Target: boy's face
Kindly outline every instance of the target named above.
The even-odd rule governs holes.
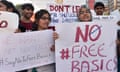
[[[25,8],[22,12],[23,16],[28,19],[30,19],[31,18],[33,14],[33,10],[29,8]]]
[[[97,6],[95,9],[96,15],[103,15],[104,9],[104,7],[102,6]]]

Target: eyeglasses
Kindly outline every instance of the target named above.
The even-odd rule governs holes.
[[[47,20],[51,21],[51,18],[49,17],[42,17],[39,19]]]

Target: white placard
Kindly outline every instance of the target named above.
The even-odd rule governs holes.
[[[9,12],[6,12],[0,11],[0,33],[13,33],[17,30],[15,29],[18,29],[19,19],[17,14]]]
[[[74,23],[64,24],[60,24],[56,25],[56,31],[57,31],[59,35],[59,39],[57,40],[56,41],[56,72],[117,72],[117,65],[116,52],[116,48],[115,44],[116,36],[115,22],[111,19],[110,21],[106,20],[107,21],[102,21],[102,20],[98,22],[82,22]]]
[[[79,10],[80,6],[79,5],[65,4],[48,4],[48,9],[51,14],[52,20],[51,24],[53,25],[65,23],[77,22],[78,21],[77,17],[77,13]]]
[[[54,51],[53,53],[50,49],[52,46],[54,42],[53,41],[53,31],[49,30],[45,30],[47,31],[42,31],[30,32],[24,33],[8,34],[0,35],[0,71],[3,72],[7,72],[13,70],[11,71],[16,71],[24,69],[27,69],[39,66],[41,66],[53,63],[55,62],[54,59]]]

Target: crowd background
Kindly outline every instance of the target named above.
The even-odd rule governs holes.
[[[5,0],[1,0],[0,3],[0,11],[6,11],[10,12],[15,13],[19,16],[19,25],[15,32],[17,33],[21,32],[25,33],[23,32],[37,31],[49,29],[53,29],[51,30],[55,31],[55,27],[51,26],[53,27],[49,26],[49,25],[51,21],[51,16],[49,12],[45,9],[41,9],[34,13],[35,8],[34,7],[32,3],[25,3],[18,6],[15,6],[12,2]],[[93,21],[93,16],[100,16],[107,15],[105,16],[111,15],[111,14],[108,7],[105,7],[103,3],[101,2],[96,2],[94,6],[94,13],[92,13],[90,9],[86,5],[82,5],[81,8],[80,8],[78,13],[77,14],[79,23],[80,22],[86,22]],[[117,49],[118,63],[118,72],[120,72],[120,19],[118,19],[118,22],[117,20],[116,24],[118,27],[118,29],[116,29],[117,35],[116,44],[117,46],[116,51]],[[16,72],[39,72],[39,67],[30,69],[26,70],[18,71]],[[54,40],[56,40],[58,38],[58,34],[55,32],[54,31],[53,36]],[[49,49],[52,51],[56,50],[55,49],[55,46],[54,45]]]

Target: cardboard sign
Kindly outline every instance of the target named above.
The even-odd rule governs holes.
[[[56,41],[56,72],[91,72],[117,72],[117,67],[116,50],[115,42],[116,38],[116,32],[115,25],[114,21],[110,20],[112,21],[108,21],[90,22],[82,22],[67,24],[60,24],[56,25],[56,31],[57,31],[59,35],[59,39],[57,40]]]
[[[19,22],[18,24],[19,20],[18,15],[14,13],[8,12],[6,12],[0,11],[0,33],[13,33],[17,30],[15,29],[18,29],[18,26]]]
[[[42,31],[30,32],[24,33],[8,34],[0,35],[0,71],[3,72],[17,71],[25,69],[34,68],[32,67],[37,67],[45,65],[54,63],[55,62],[54,59],[55,59],[54,56],[54,52],[51,52],[50,48],[51,48],[54,42],[53,41],[53,31],[45,30],[47,31]]]

